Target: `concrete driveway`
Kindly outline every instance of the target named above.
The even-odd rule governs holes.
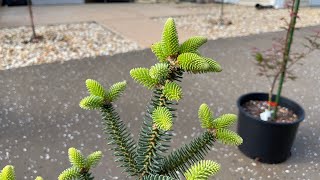
[[[122,80],[128,80],[128,87],[123,97],[116,103],[118,111],[136,138],[142,122],[143,113],[151,93],[135,83],[129,76],[129,69],[140,66],[148,67],[157,61],[149,49],[129,53],[83,60],[66,62],[62,64],[57,63],[0,71],[0,167],[9,164],[15,165],[18,179],[31,179],[40,174],[46,179],[55,179],[62,170],[68,167],[67,149],[72,146],[81,149],[85,154],[98,149],[103,151],[104,155],[103,162],[93,171],[97,179],[127,179],[114,162],[114,158],[108,150],[102,130],[99,112],[81,110],[78,105],[80,99],[87,95],[84,81],[89,78],[96,79],[106,86]],[[256,46],[262,48],[270,47],[271,37],[278,37],[284,33],[266,33],[266,34],[235,38],[221,39],[209,42],[200,50],[205,56],[212,57],[221,63],[224,70],[220,74],[186,75],[182,83],[185,98],[180,102],[177,113],[178,117],[174,128],[177,134],[172,141],[174,149],[189,141],[203,131],[200,127],[197,117],[197,110],[201,103],[208,103],[214,110],[216,114],[227,113],[237,113],[236,100],[243,93],[268,90],[264,80],[256,76],[257,69],[253,64],[250,49]],[[260,164],[242,155],[237,148],[216,144],[206,158],[214,160],[222,164],[222,171],[214,178],[225,180],[260,179],[277,179],[281,180],[298,179],[304,179],[317,180],[320,176],[320,130],[320,99],[319,95],[320,83],[320,65],[319,61],[320,51],[309,55],[304,66],[298,66],[296,70],[300,78],[294,82],[288,82],[284,88],[284,95],[300,103],[306,109],[306,118],[300,127],[292,151],[292,156],[287,162],[277,165]],[[312,30],[320,27],[301,29],[297,34],[295,50],[301,48],[298,44],[303,41],[303,37]]]

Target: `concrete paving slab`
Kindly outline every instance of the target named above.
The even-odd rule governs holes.
[[[145,47],[146,48],[151,46],[152,44],[161,40],[161,36],[163,28],[163,23],[160,23],[151,19],[144,18],[140,18],[138,19],[124,19],[120,21],[112,19],[101,20],[100,22],[107,25],[106,27],[114,31],[129,39],[135,40],[141,47]],[[187,32],[180,29],[178,29],[179,39],[182,42],[188,38],[189,36],[190,38],[190,32]]]
[[[81,110],[78,105],[80,99],[86,96],[85,80],[89,78],[96,79],[106,86],[118,81],[128,80],[128,87],[125,93],[116,104],[121,117],[126,122],[136,138],[142,122],[143,113],[150,96],[150,92],[134,82],[129,76],[129,70],[137,66],[148,67],[157,61],[149,49],[111,56],[67,62],[62,64],[56,63],[2,71],[0,73],[0,168],[9,163],[16,166],[17,176],[21,179],[31,179],[40,174],[46,179],[55,179],[62,170],[69,166],[67,162],[67,149],[72,146],[81,149],[85,154],[98,149],[104,152],[103,163],[94,170],[97,179],[129,179],[120,173],[122,169],[116,168],[117,164],[113,162],[114,158],[108,150],[105,142],[99,112]],[[207,103],[214,109],[215,114],[230,113],[237,113],[236,100],[242,94],[255,91],[265,91],[267,88],[262,79],[257,77],[250,50],[254,47],[266,48],[271,42],[271,37],[278,37],[284,33],[269,33],[265,34],[238,38],[221,39],[208,42],[201,50],[204,56],[212,57],[221,63],[224,70],[219,74],[186,75],[182,83],[184,98],[180,103],[177,113],[178,117],[174,128],[177,134],[172,141],[174,149],[198,136],[202,131],[197,118],[197,111],[200,103]],[[284,95],[300,103],[306,110],[306,119],[301,125],[292,152],[292,156],[287,162],[277,165],[270,165],[258,163],[244,156],[234,147],[229,147],[216,143],[213,150],[206,158],[214,160],[222,164],[222,171],[213,179],[234,180],[253,179],[277,179],[281,180],[298,179],[304,179],[317,180],[320,175],[320,156],[319,152],[320,144],[320,122],[318,118],[320,114],[320,99],[319,95],[320,83],[319,71],[320,67],[319,58],[320,53],[316,52],[308,57],[304,66],[298,66],[299,79],[294,82],[288,82],[284,89]],[[297,33],[296,43],[301,42],[304,36],[314,28],[306,28]],[[302,48],[296,45],[296,49]]]

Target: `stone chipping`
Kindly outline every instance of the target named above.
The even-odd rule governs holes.
[[[54,25],[36,26],[36,31],[37,35],[43,36],[43,40],[35,43],[31,43],[29,42],[32,35],[31,27],[25,26],[14,28],[6,28],[0,29],[0,70],[16,68],[45,63],[62,62],[74,59],[80,59],[88,57],[92,57],[108,55],[113,55],[117,53],[122,53],[139,49],[138,44],[125,38],[118,34],[94,22],[82,22],[84,23],[61,24]]]
[[[289,13],[288,9],[275,9],[257,10],[253,7],[234,5],[225,5],[224,10],[224,18],[223,18],[225,25],[219,25],[220,10],[220,6],[216,4],[205,4],[207,5],[189,6],[178,6],[177,8],[185,9],[189,11],[191,15],[185,15],[173,17],[178,28],[183,31],[191,31],[195,34],[204,36],[210,39],[244,36],[269,32],[274,32],[283,30],[289,17]],[[320,8],[311,8],[305,7],[300,9],[299,16],[297,23],[297,27],[314,26],[320,24]],[[168,17],[157,17],[152,19],[156,21],[164,22]]]

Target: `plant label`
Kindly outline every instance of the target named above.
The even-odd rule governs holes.
[[[269,118],[271,118],[272,111],[271,111],[267,109],[262,113],[260,113],[260,119],[264,121],[268,121]]]

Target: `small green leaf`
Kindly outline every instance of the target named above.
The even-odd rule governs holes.
[[[96,81],[91,79],[87,79],[86,82],[86,86],[91,95],[93,95],[98,96],[103,98],[104,96],[105,98],[106,93],[104,88],[100,83]]]
[[[76,180],[80,178],[81,174],[80,175],[80,170],[76,167],[72,167],[70,168],[69,168],[65,170],[59,175],[58,180]]]
[[[226,128],[230,126],[234,123],[236,122],[237,118],[238,117],[234,114],[225,114],[219,117],[214,120],[213,121],[213,127],[217,129],[224,128]]]
[[[187,180],[208,180],[209,176],[212,176],[216,174],[220,169],[220,165],[217,163],[210,160],[201,160],[203,161],[199,161],[198,163],[194,165],[188,170],[184,174]]]
[[[194,52],[197,51],[200,46],[207,42],[207,38],[202,36],[195,36],[193,37],[192,37],[187,40],[183,43],[181,44],[180,49],[180,53]]]
[[[181,99],[182,97],[182,89],[177,83],[173,82],[167,82],[164,87],[163,92],[163,93],[168,100],[175,100],[177,101]]]
[[[12,165],[9,165],[5,166],[2,170],[0,174],[0,179],[3,180],[15,180],[15,174],[14,167]]]
[[[212,128],[212,122],[211,122],[213,115],[212,117],[212,113],[208,105],[206,104],[202,104],[199,109],[198,114],[199,119],[200,119],[202,129],[203,128],[208,129]]]
[[[86,160],[87,164],[86,162],[86,167],[90,169],[90,168],[94,167],[98,164],[102,157],[102,153],[101,151],[97,151],[95,152],[94,152],[87,157],[87,162]]]
[[[84,156],[80,153],[80,151],[74,148],[69,148],[68,152],[69,158],[70,163],[74,166],[80,169],[84,167],[85,167],[85,160]]]
[[[238,145],[242,144],[243,140],[238,134],[230,130],[226,129],[217,129],[216,132],[216,136],[217,140],[218,140],[224,144],[230,145],[234,145],[238,146]]]
[[[152,78],[157,80],[158,81],[159,81],[166,78],[168,76],[169,70],[169,65],[166,63],[158,63],[156,64],[150,68],[149,73],[149,74]]]
[[[102,104],[104,103],[103,98],[102,98],[98,96],[91,95],[89,96],[84,98],[80,101],[79,106],[84,109],[90,110],[99,108],[104,105]]]
[[[172,115],[170,111],[165,107],[158,107],[153,111],[152,116],[152,118],[154,122],[160,130],[161,129],[167,131],[171,129],[173,124],[172,119]]]
[[[125,90],[126,86],[126,81],[121,81],[123,82],[119,82],[114,84],[110,87],[108,92],[106,96],[109,101],[112,102],[116,101],[123,92]]]
[[[255,58],[258,63],[261,63],[263,60],[263,55],[259,52],[258,52],[255,54]]]
[[[157,80],[152,78],[149,73],[149,69],[145,68],[135,68],[130,71],[130,73],[131,77],[137,82],[141,84],[149,89],[151,89],[155,87],[155,86],[158,82]]]

